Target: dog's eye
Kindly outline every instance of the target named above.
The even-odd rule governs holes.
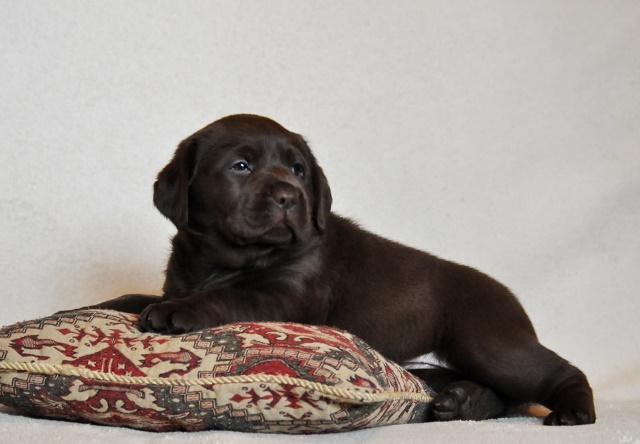
[[[239,162],[234,163],[232,167],[230,168],[234,171],[239,172],[250,172],[251,170],[248,165],[247,162],[243,161],[239,161]]]
[[[305,174],[304,169],[302,165],[298,163],[295,163],[292,167],[291,169],[294,175],[300,178],[304,178],[305,176]]]

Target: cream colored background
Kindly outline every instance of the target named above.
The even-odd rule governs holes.
[[[234,112],[266,114],[308,138],[332,185],[336,211],[383,235],[484,270],[513,288],[532,317],[542,341],[588,373],[600,399],[640,398],[640,9],[638,1],[374,1],[56,1],[4,1],[0,1],[0,206],[0,324],[47,315],[56,310],[93,303],[127,292],[159,292],[173,228],[151,205],[151,184],[180,140],[211,121]]]

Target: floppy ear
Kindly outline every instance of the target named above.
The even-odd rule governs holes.
[[[154,204],[158,210],[174,224],[179,229],[183,228],[187,225],[188,219],[188,187],[195,171],[195,164],[197,143],[192,137],[180,143],[175,153],[173,158],[158,175],[157,179],[154,185]]]
[[[315,198],[314,207],[314,224],[321,235],[324,232],[331,209],[332,199],[331,191],[327,180],[320,166],[314,160],[313,177],[313,186]]]

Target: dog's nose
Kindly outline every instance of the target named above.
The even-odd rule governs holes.
[[[283,210],[287,211],[294,207],[297,203],[298,199],[298,192],[293,188],[280,186],[275,189],[272,193],[271,197]]]

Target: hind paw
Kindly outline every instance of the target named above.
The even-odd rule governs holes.
[[[459,381],[449,385],[440,393],[435,398],[432,409],[432,416],[434,420],[439,421],[464,420],[481,420],[495,417],[500,415],[505,410],[505,402],[499,397],[489,388],[470,381]]]

